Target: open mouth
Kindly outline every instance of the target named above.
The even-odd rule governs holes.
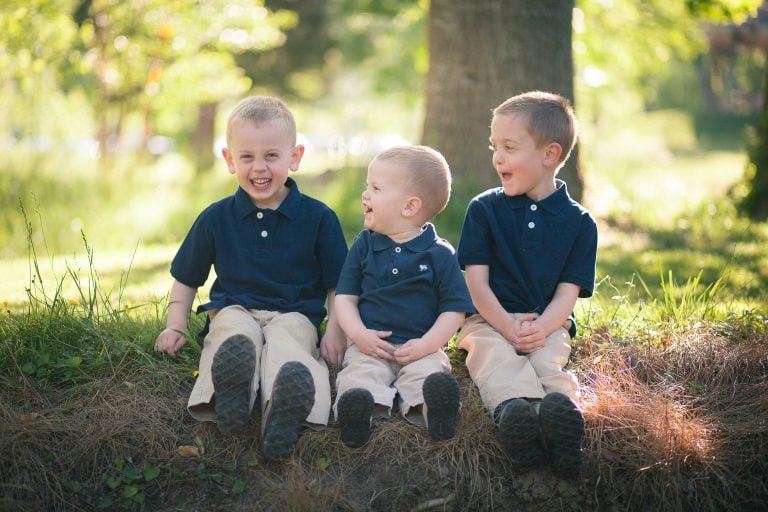
[[[252,178],[251,183],[256,186],[262,186],[267,185],[271,182],[271,178],[256,178],[258,179],[253,179]]]

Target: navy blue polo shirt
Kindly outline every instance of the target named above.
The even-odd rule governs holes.
[[[568,195],[566,184],[557,179],[557,191],[537,203],[525,195],[507,196],[501,187],[488,190],[472,199],[467,210],[458,247],[458,258],[462,268],[472,264],[489,266],[489,285],[504,309],[511,313],[542,313],[552,299],[558,284],[564,282],[580,286],[579,297],[591,297],[594,287],[597,246],[597,225],[591,214]]]
[[[328,290],[335,288],[348,249],[339,221],[335,213],[323,203],[300,192],[296,183],[290,177],[285,185],[291,189],[277,210],[257,208],[240,187],[235,194],[210,205],[199,214],[171,264],[171,274],[176,280],[195,289],[205,284],[212,265],[217,275],[210,292],[210,301],[200,306],[198,312],[239,304],[245,308],[283,312],[299,312],[307,316],[318,328],[325,314],[325,304]]]
[[[368,329],[392,331],[392,336],[386,340],[394,344],[401,344],[411,339],[422,337],[433,325],[442,312],[457,312],[474,313],[474,308],[453,247],[445,240],[438,237],[434,226],[428,222],[419,236],[405,243],[397,243],[387,236],[367,230],[361,232],[352,245],[344,265],[336,291],[337,295],[358,295],[358,306],[361,319]]]

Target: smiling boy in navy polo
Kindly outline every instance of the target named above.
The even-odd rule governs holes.
[[[234,194],[209,206],[200,214],[184,240],[170,267],[174,280],[169,301],[167,326],[158,337],[154,349],[172,356],[185,344],[188,317],[197,288],[206,283],[212,265],[217,276],[210,290],[210,301],[198,307],[198,312],[207,312],[209,322],[199,363],[199,374],[188,402],[188,410],[195,419],[215,422],[224,434],[237,434],[248,425],[257,394],[261,387],[262,414],[261,451],[270,459],[290,458],[304,422],[326,425],[330,414],[330,385],[327,367],[321,356],[331,363],[340,364],[347,343],[332,311],[334,289],[348,249],[336,214],[324,204],[301,193],[288,172],[297,171],[305,148],[296,144],[296,127],[292,113],[281,100],[258,95],[244,99],[230,115],[227,126],[227,147],[222,152],[231,173],[236,175],[239,187]],[[318,345],[319,327],[326,313],[326,300],[330,309],[325,332]]]
[[[372,417],[377,406],[381,415],[388,417],[397,397],[400,412],[408,421],[426,428],[433,439],[447,439],[455,435],[460,405],[459,389],[443,348],[462,324],[467,313],[474,311],[453,247],[438,236],[430,220],[446,206],[450,194],[451,178],[448,164],[440,153],[425,146],[394,147],[377,155],[369,166],[366,188],[362,195],[365,230],[358,235],[345,262],[337,288],[336,309],[338,320],[349,340],[342,371],[337,375],[337,413],[343,443],[350,447],[360,447],[370,438]]]
[[[571,338],[577,333],[572,311],[578,298],[593,295],[597,245],[597,225],[590,213],[569,197],[565,182],[554,178],[575,145],[578,124],[568,101],[559,95],[534,91],[509,98],[493,111],[490,138],[493,164],[503,186],[486,191],[471,200],[467,211],[457,252],[478,314],[468,318],[457,339],[457,346],[467,351],[466,366],[496,424],[498,435],[518,470],[529,468],[542,462],[548,455],[557,473],[574,476],[582,462],[581,443],[584,433],[584,419],[579,407],[578,381],[572,373],[564,370],[571,352]]]

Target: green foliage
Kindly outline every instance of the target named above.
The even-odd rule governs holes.
[[[127,462],[122,458],[118,458],[115,462],[113,474],[106,478],[105,484],[110,492],[102,497],[98,504],[98,509],[107,509],[136,510],[141,508],[145,501],[146,490],[160,474],[160,468],[147,463],[140,467]]]

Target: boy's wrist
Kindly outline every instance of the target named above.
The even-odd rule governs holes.
[[[166,326],[165,330],[169,330],[181,335],[186,336],[186,334],[185,330],[170,326]]]

